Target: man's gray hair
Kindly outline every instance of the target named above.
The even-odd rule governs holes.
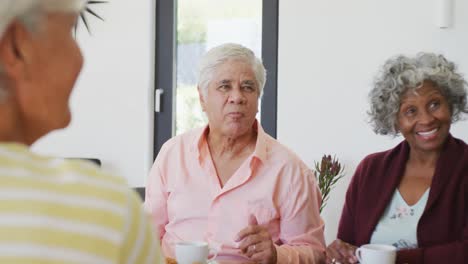
[[[462,75],[458,72],[454,63],[447,60],[444,56],[432,53],[420,53],[413,57],[408,57],[401,55],[397,56],[386,61],[382,68],[380,73],[376,76],[374,83],[374,88],[369,92],[370,106],[368,113],[370,119],[369,121],[373,127],[375,133],[384,135],[389,134],[395,136],[399,134],[396,124],[402,96],[408,89],[416,90],[421,87],[425,81],[431,81],[448,101],[452,116],[452,122],[457,122],[460,118],[462,113],[468,113],[466,82]]]
[[[210,49],[201,59],[199,66],[198,77],[198,84],[203,96],[206,97],[209,84],[213,79],[216,69],[221,65],[230,59],[239,60],[250,64],[255,75],[255,76],[259,91],[259,98],[261,98],[266,79],[266,71],[261,60],[253,54],[253,51],[241,45],[232,43],[226,43]]]
[[[33,31],[37,29],[40,22],[41,15],[52,12],[80,12],[86,6],[87,0],[0,0],[0,39],[2,38],[5,31],[14,20],[17,20],[24,24],[29,30]],[[6,96],[6,91],[3,83],[0,83],[0,101]],[[0,76],[3,72],[1,62],[0,63]]]

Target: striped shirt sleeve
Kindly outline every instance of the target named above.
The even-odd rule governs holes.
[[[150,223],[148,215],[144,212],[141,201],[137,194],[132,190],[129,189],[128,200],[128,212],[124,235],[123,244],[121,251],[121,255],[120,264],[142,264],[146,263],[157,264],[162,263],[161,261],[160,246],[153,228]]]

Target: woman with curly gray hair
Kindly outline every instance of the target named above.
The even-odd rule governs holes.
[[[414,57],[398,56],[387,61],[375,81],[374,87],[370,93],[370,121],[376,133],[395,136],[401,134],[405,140],[392,149],[367,156],[358,167],[348,189],[339,227],[338,238],[327,247],[327,259],[329,263],[356,263],[358,259],[354,256],[355,248],[367,243],[392,245],[397,249],[396,263],[464,263],[468,249],[468,145],[450,134],[451,124],[459,120],[464,113],[468,113],[466,82],[454,64],[442,56],[430,53],[421,53]]]

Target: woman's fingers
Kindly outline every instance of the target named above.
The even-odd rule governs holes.
[[[337,261],[343,261],[344,257],[341,253],[338,247],[340,247],[334,242],[328,246],[326,250],[327,259],[327,263],[331,264]]]
[[[357,259],[354,255],[355,249],[356,247],[338,239],[334,241],[327,247],[326,251],[327,259],[327,263],[331,263],[335,262],[336,263],[338,262],[342,264],[353,263],[357,263]]]

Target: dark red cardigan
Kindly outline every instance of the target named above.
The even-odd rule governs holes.
[[[415,264],[468,263],[468,145],[464,142],[449,135],[437,163],[427,203],[417,227],[418,249],[402,250],[398,252],[397,263],[404,263]],[[348,189],[338,231],[338,238],[344,241],[357,246],[369,243],[372,234],[380,218],[388,204],[403,175],[409,152],[409,144],[404,141],[392,149],[367,156],[358,166]]]

